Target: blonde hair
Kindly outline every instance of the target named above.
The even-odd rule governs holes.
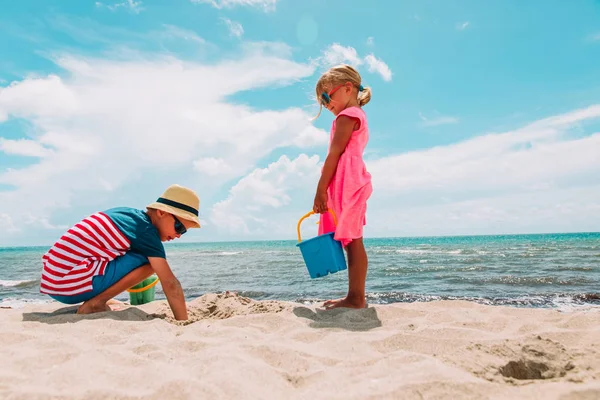
[[[320,77],[315,88],[317,99],[320,107],[319,112],[313,119],[317,119],[321,113],[323,105],[321,98],[321,93],[326,92],[325,88],[331,90],[334,86],[348,82],[352,83],[357,89],[357,99],[360,107],[366,105],[370,100],[372,96],[372,92],[370,87],[362,87],[361,82],[361,77],[357,70],[351,66],[346,64],[341,64],[331,68]]]

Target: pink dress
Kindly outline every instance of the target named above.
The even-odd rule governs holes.
[[[335,232],[334,238],[342,243],[344,248],[354,239],[363,237],[363,227],[366,223],[366,215],[367,201],[372,192],[371,174],[367,171],[363,158],[363,153],[369,138],[368,127],[366,115],[360,107],[349,107],[338,114],[332,125],[330,136],[330,146],[335,132],[337,118],[343,115],[355,119],[360,125],[358,129],[353,132],[345,150],[339,160],[337,168],[328,188],[328,208],[333,209],[337,217],[337,228],[329,212],[320,215],[319,234]]]

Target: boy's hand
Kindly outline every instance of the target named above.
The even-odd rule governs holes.
[[[320,214],[324,213],[328,211],[327,202],[328,198],[326,190],[318,189],[314,200],[313,211]]]
[[[149,261],[151,266],[156,273],[161,282],[163,290],[176,320],[187,320],[188,318],[187,310],[183,290],[179,282],[172,272],[172,271],[166,259],[158,257],[149,257]]]

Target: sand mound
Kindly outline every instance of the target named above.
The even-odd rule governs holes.
[[[166,304],[162,306],[151,316],[164,319],[169,322],[179,325],[186,325],[203,320],[220,320],[242,315],[272,313],[278,313],[285,310],[290,310],[294,307],[292,304],[279,301],[256,301],[233,292],[227,292],[223,293],[214,293],[206,294],[187,303],[189,320],[185,321],[179,321],[175,320],[170,309]]]

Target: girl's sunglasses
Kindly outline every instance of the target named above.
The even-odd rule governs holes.
[[[345,84],[340,84],[327,93],[328,92],[322,92],[321,97],[321,101],[323,105],[328,105],[331,101],[331,96]]]
[[[180,235],[182,235],[186,233],[187,231],[186,227],[182,224],[180,220],[179,221],[175,215],[173,215],[174,221],[174,228],[176,233]]]

